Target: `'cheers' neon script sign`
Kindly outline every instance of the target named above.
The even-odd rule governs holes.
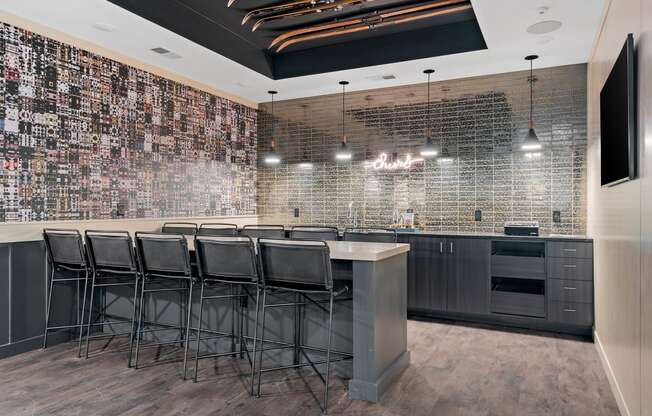
[[[412,158],[410,154],[408,154],[402,159],[398,158],[392,161],[388,161],[388,156],[386,153],[382,153],[377,159],[370,161],[366,161],[364,165],[366,169],[383,170],[397,170],[402,169],[406,170],[411,168],[413,165],[424,162],[424,158]]]

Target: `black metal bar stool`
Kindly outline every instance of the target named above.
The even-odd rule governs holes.
[[[122,335],[129,335],[129,349],[128,364],[130,368],[133,348],[133,338],[137,304],[139,273],[134,250],[133,242],[128,232],[124,231],[99,231],[87,230],[85,234],[86,249],[92,273],[92,281],[85,341],[85,358],[89,357],[89,338],[101,338]],[[104,290],[109,287],[121,287],[133,287],[133,306],[131,319],[112,317],[113,321],[106,321],[106,306],[101,306],[100,322],[95,322],[93,318],[94,295],[97,288]],[[129,331],[118,333],[104,334],[91,336],[91,326],[101,326],[130,323]],[[81,357],[82,343],[82,334],[80,330],[78,356]],[[86,306],[82,312],[82,322],[84,322],[84,312]]]
[[[283,225],[245,225],[242,229],[240,234],[244,236],[248,236],[255,240],[256,239],[262,237],[267,238],[280,239],[285,238],[285,229]]]
[[[397,242],[397,234],[395,230],[388,230],[380,228],[347,228],[344,233],[344,241],[370,242],[393,243]]]
[[[262,325],[260,341],[259,360],[257,367],[258,375],[257,395],[260,395],[261,378],[263,372],[310,366],[325,385],[323,405],[319,404],[323,412],[327,412],[331,362],[353,358],[351,354],[332,351],[332,337],[333,303],[342,296],[349,292],[349,287],[345,285],[334,286],[328,244],[324,241],[273,240],[260,238],[258,242],[258,251],[263,294],[262,299]],[[283,347],[274,347],[270,349],[292,348],[300,353],[307,363],[296,362],[292,364],[266,368],[262,367],[262,353],[268,350],[264,344],[278,342],[265,340],[266,312],[268,308],[293,306],[312,304],[328,314],[328,344],[325,350],[301,345],[301,337],[295,333],[294,344]],[[294,294],[303,300],[294,302],[283,301],[267,304],[267,295]],[[326,353],[325,360],[313,361],[305,351]],[[320,372],[316,366],[325,363],[325,376]],[[327,295],[329,300],[314,299],[313,295]],[[339,356],[335,359],[331,357],[332,352]],[[324,307],[321,303],[328,303],[328,308]],[[302,329],[295,326],[295,331]],[[254,354],[258,348],[254,347]],[[348,298],[341,300],[352,300]]]
[[[298,239],[322,241],[338,241],[338,229],[334,227],[306,226],[294,226],[290,232],[290,239]]]
[[[198,230],[197,235],[206,236],[238,236],[238,227],[236,224],[218,223],[202,223]]]
[[[241,359],[246,354],[251,366],[251,394],[253,395],[255,355],[250,355],[247,346],[244,332],[244,310],[248,298],[253,298],[252,292],[255,292],[254,344],[257,334],[259,303],[260,292],[259,287],[259,275],[254,242],[250,237],[206,236],[196,236],[194,244],[201,286],[199,307],[198,324],[196,337],[194,381],[197,381],[199,359],[232,355],[235,351],[235,340],[238,339]],[[232,326],[230,334],[224,334],[232,340],[231,351],[200,355],[199,352],[202,330],[204,300],[231,300],[232,314],[235,315],[237,308],[239,315],[239,324],[237,330]],[[223,289],[228,288],[229,294],[206,295],[205,290]]]
[[[165,222],[161,228],[161,233],[169,234],[173,234],[194,235],[197,233],[197,224],[193,223],[185,222]]]
[[[191,263],[186,238],[180,234],[169,234],[139,232],[135,233],[136,251],[142,282],[140,286],[139,312],[137,321],[136,347],[134,367],[138,369],[138,362],[140,343],[144,333],[145,313],[147,306],[144,302],[145,293],[153,293],[174,291],[180,293],[187,292],[187,297],[179,296],[187,312],[185,326],[178,327],[152,322],[146,322],[151,326],[156,326],[160,328],[147,331],[150,332],[174,329],[180,330],[180,340],[169,342],[156,342],[148,346],[156,346],[183,342],[185,352],[184,359],[183,372],[185,376],[187,364],[186,359],[189,341],[193,280]],[[179,286],[171,287],[161,287],[159,286],[175,282]]]
[[[43,229],[43,237],[45,242],[48,260],[51,268],[48,290],[44,332],[43,339],[43,349],[47,348],[48,331],[74,328],[78,328],[81,334],[83,320],[81,316],[85,302],[86,290],[88,282],[89,270],[81,235],[78,230],[64,229]],[[54,288],[55,283],[68,283],[76,282],[76,291],[77,323],[72,325],[49,326]],[[65,271],[72,272],[77,277],[57,277],[57,274]],[[84,281],[84,299],[80,301],[80,281]]]

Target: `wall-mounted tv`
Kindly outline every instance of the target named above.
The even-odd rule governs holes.
[[[601,153],[601,185],[606,186],[612,186],[637,177],[637,157],[636,74],[636,64],[633,35],[629,34],[622,49],[619,54],[601,91],[600,98]]]

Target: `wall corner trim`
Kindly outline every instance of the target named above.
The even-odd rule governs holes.
[[[616,400],[619,410],[622,416],[633,416],[629,410],[625,401],[624,396],[620,388],[608,358],[599,337],[597,330],[594,329],[594,333],[593,335],[596,349],[610,385],[612,391]]]
[[[65,33],[60,31],[6,11],[0,10],[0,23],[6,23],[38,34],[55,40],[93,53],[159,76],[235,102],[258,110],[258,103],[229,93],[215,88],[203,83],[154,65],[148,64],[144,62],[112,50],[90,41],[85,40]]]

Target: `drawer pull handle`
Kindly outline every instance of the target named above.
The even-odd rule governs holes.
[[[575,290],[578,288],[574,287],[564,287],[565,290]]]
[[[576,309],[563,309],[564,312],[576,312]]]
[[[562,250],[569,252],[576,252],[577,250],[578,249],[570,248],[565,248]]]
[[[564,265],[565,268],[575,268],[578,266],[574,265]]]

